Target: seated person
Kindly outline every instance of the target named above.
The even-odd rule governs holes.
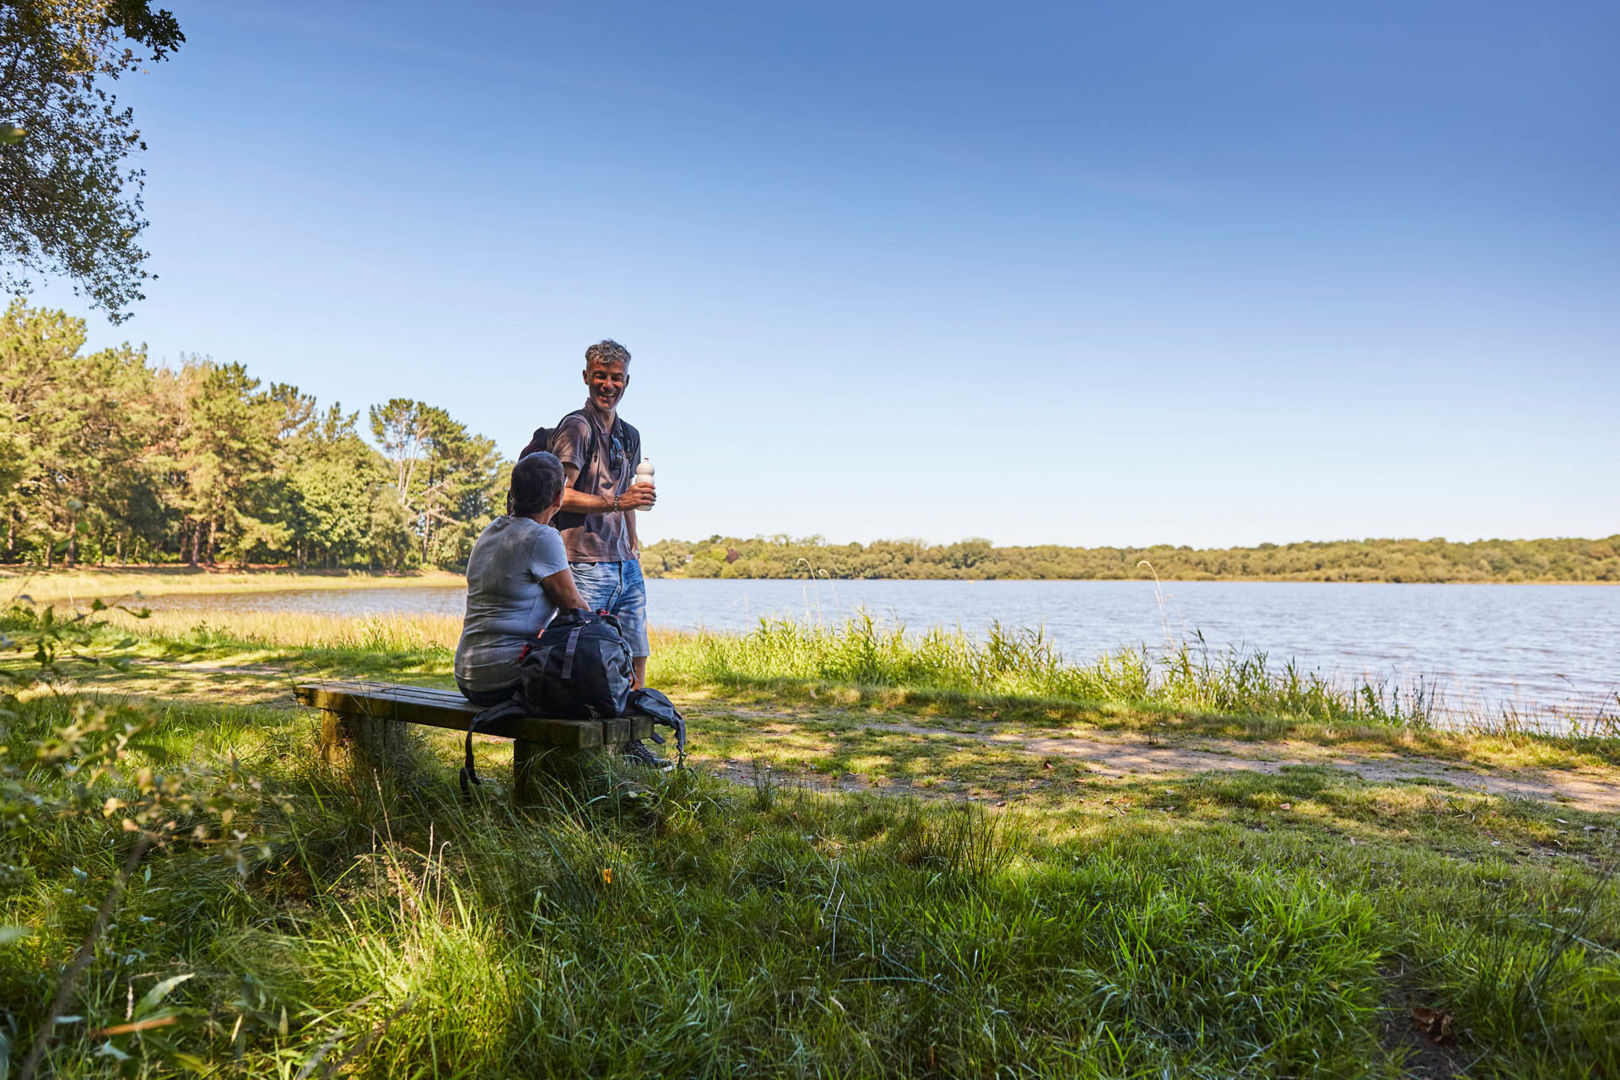
[[[563,468],[556,456],[542,451],[522,458],[512,469],[507,514],[496,518],[482,533],[471,550],[467,570],[468,591],[464,624],[454,661],[455,680],[463,695],[475,705],[496,705],[511,696],[519,681],[519,664],[526,646],[533,643],[558,610],[586,608],[570,571],[567,552],[560,534],[548,523],[561,506],[565,485]]]

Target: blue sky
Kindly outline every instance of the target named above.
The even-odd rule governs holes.
[[[143,127],[153,285],[133,320],[116,328],[91,315],[93,344],[144,340],[157,360],[202,352],[355,409],[399,395],[429,400],[515,454],[531,431],[580,403],[583,346],[612,335],[635,353],[625,413],[659,468],[661,505],[643,518],[643,537],[775,534],[1107,544],[1227,544],[1354,537],[1607,535],[1620,530],[1620,14],[1613,4],[1388,3],[888,4],[321,4],[169,0],[189,39],[173,60],[119,85]],[[56,285],[34,299],[85,310]]]

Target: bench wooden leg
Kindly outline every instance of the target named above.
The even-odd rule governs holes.
[[[532,803],[536,801],[536,785],[544,781],[539,774],[541,762],[548,748],[543,744],[527,740],[513,740],[513,767],[514,771],[513,800],[519,803]]]
[[[355,746],[357,751],[369,764],[382,765],[397,761],[404,755],[406,747],[406,725],[391,720],[368,717],[353,717],[351,723],[355,732]]]
[[[520,804],[533,804],[543,801],[547,790],[555,791],[559,786],[575,786],[600,766],[603,751],[599,748],[574,749],[552,746],[531,740],[513,740],[514,783],[513,788],[513,801]]]
[[[341,752],[345,744],[349,743],[352,737],[339,713],[322,710],[319,749],[322,760],[327,763],[332,763]]]
[[[323,710],[320,743],[321,758],[329,763],[336,759],[343,748],[349,749],[353,762],[370,766],[383,766],[396,760],[404,754],[406,743],[404,725],[390,720]]]

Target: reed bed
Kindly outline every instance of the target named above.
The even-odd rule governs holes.
[[[910,635],[902,625],[884,626],[867,614],[837,625],[769,619],[745,635],[696,634],[677,639],[661,660],[666,669],[716,683],[777,679],[795,679],[878,687],[905,687],[1075,702],[1117,702],[1212,712],[1277,714],[1308,720],[1422,724],[1430,719],[1429,700],[1421,690],[1405,693],[1366,683],[1343,686],[1289,663],[1275,669],[1264,653],[1213,655],[1184,645],[1162,656],[1143,648],[1104,654],[1087,664],[1071,663],[1042,631],[993,625],[984,639],[938,627]]]
[[[1112,704],[1144,709],[1269,718],[1325,725],[1443,728],[1497,734],[1531,734],[1601,738],[1620,738],[1620,700],[1578,714],[1531,708],[1460,708],[1449,705],[1436,683],[1421,680],[1409,684],[1329,678],[1289,661],[1277,666],[1265,653],[1214,652],[1197,641],[1156,653],[1144,647],[1105,654],[1088,663],[1071,663],[1041,630],[994,625],[983,639],[937,626],[917,635],[862,614],[841,624],[767,619],[744,635],[698,633],[672,637],[656,657],[660,673],[697,682],[734,686],[795,682],[929,690],[946,693],[1074,704]]]

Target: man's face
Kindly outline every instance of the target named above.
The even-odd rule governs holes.
[[[614,412],[622,397],[630,380],[625,362],[617,361],[591,361],[583,373],[592,403],[602,412]]]

